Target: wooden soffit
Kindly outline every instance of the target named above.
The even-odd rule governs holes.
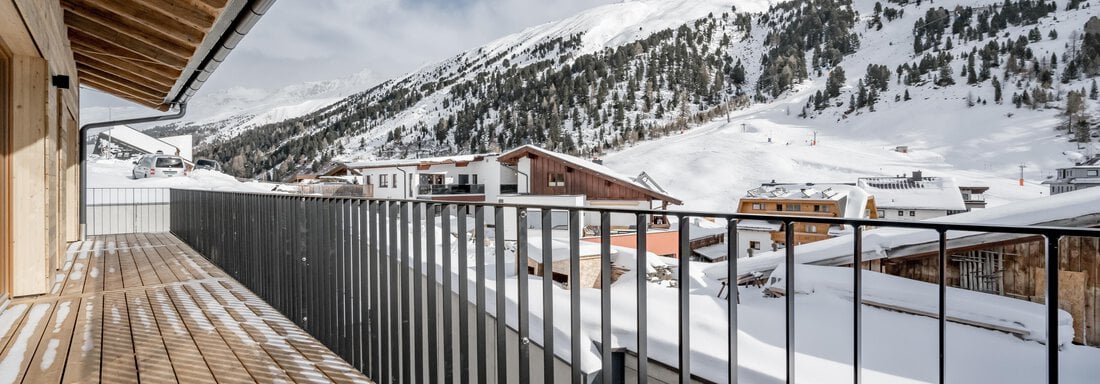
[[[203,56],[226,29],[223,25],[229,17],[223,17],[234,0],[60,0],[64,11],[64,18],[81,84],[145,106],[166,110],[185,79],[195,68]]]

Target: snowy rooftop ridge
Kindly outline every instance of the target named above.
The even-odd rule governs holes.
[[[636,178],[624,175],[608,167],[589,160],[582,159],[578,157],[545,149],[535,145],[527,144],[501,154],[499,160],[503,160],[525,151],[533,151],[543,155],[549,156],[578,167],[587,169],[599,174],[653,193],[667,199],[675,204],[681,204],[680,200],[660,190],[653,188],[648,185],[638,181]]]
[[[858,179],[857,185],[873,195],[878,208],[893,209],[924,209],[947,210],[965,210],[966,206],[959,188],[953,177],[923,177],[917,172],[913,177],[866,177]]]

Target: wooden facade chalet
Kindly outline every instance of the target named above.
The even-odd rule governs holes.
[[[773,196],[769,194],[763,194],[751,195],[741,198],[738,207],[738,213],[793,216],[830,217],[845,217],[847,195],[843,192],[837,191],[831,198],[829,190],[815,191],[804,197],[805,189],[801,191],[795,190],[784,192],[782,196]],[[796,245],[806,244],[830,238],[830,226],[821,224],[795,222],[794,227],[794,238]],[[855,214],[859,217],[866,216],[873,219],[878,218],[877,210],[874,197],[869,197],[861,212]],[[781,245],[786,244],[785,231],[781,227],[777,230],[771,232],[771,240],[775,243]]]
[[[520,160],[526,157],[530,162],[530,189],[529,193],[536,195],[585,195],[589,201],[608,200],[659,201],[665,207],[670,204],[681,205],[682,201],[665,193],[648,188],[624,176],[618,175],[609,169],[582,159],[549,151],[529,144],[500,155],[497,161],[510,166],[517,166]]]

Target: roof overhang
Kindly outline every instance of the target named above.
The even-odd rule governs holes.
[[[653,200],[661,201],[677,205],[683,205],[682,201],[665,193],[647,188],[634,182],[623,180],[622,177],[607,173],[596,168],[595,163],[582,159],[569,159],[573,156],[564,155],[532,145],[525,145],[501,154],[496,160],[506,165],[513,166],[517,165],[519,160],[524,157],[530,157],[547,156],[568,163],[573,166],[583,169],[609,182],[637,191]],[[594,165],[592,166],[586,165],[586,163]]]
[[[81,84],[142,105],[161,110],[186,102],[225,58],[275,0],[61,0],[66,28]]]

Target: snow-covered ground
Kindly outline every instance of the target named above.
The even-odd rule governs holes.
[[[852,304],[850,291],[835,277],[850,272],[847,268],[823,267],[800,267],[796,312],[797,383],[847,383],[852,381]],[[938,322],[934,319],[865,306],[863,310],[863,379],[870,383],[902,383],[935,382],[937,373],[937,346]],[[964,383],[1041,383],[1045,376],[1044,345],[999,332],[949,322],[947,338],[948,381]],[[777,383],[785,381],[785,299],[765,297],[763,288],[740,287],[738,309],[738,361],[741,380],[752,383]],[[717,382],[726,382],[728,328],[726,320],[729,302],[717,296],[722,283],[702,273],[707,264],[691,262],[689,269],[692,373]],[[650,357],[671,366],[678,365],[678,333],[665,331],[678,329],[677,289],[649,282],[647,292]],[[1022,301],[1008,306],[971,304],[985,300],[985,293],[952,291],[948,305],[951,314],[993,321],[1027,320],[1027,328],[1042,328],[1043,306]],[[636,351],[636,274],[631,270],[611,287],[613,346]],[[889,303],[915,307],[934,302],[937,292],[931,284],[867,272],[864,290],[873,298]],[[594,372],[600,368],[599,352],[591,342],[600,342],[600,290],[583,288],[581,294],[582,352],[579,360],[583,371]],[[1100,375],[1100,349],[1066,344],[1061,353],[1061,378],[1068,383],[1085,383]],[[570,320],[569,291],[553,286],[555,354],[570,362]],[[530,289],[529,297],[531,341],[542,345],[542,289]],[[513,328],[518,325],[517,275],[511,262],[505,263],[508,322]],[[486,247],[487,304],[489,313],[495,313],[495,269],[493,245]],[[636,251],[614,246],[616,265],[635,266]],[[678,261],[651,254],[646,257],[650,265],[668,265],[678,269]],[[466,244],[470,267],[474,268],[474,242]],[[530,287],[541,287],[541,278],[528,275]],[[451,272],[456,293],[460,284],[457,268]],[[470,270],[468,283],[472,292],[475,286],[475,272]],[[457,266],[458,248],[452,249],[452,264]],[[513,259],[511,251],[504,258]]]
[[[252,181],[243,182],[234,177],[223,173],[207,170],[194,170],[187,176],[145,178],[141,179],[134,179],[132,175],[133,165],[130,161],[111,159],[101,159],[97,160],[89,160],[87,183],[88,188],[173,188],[249,192],[272,192],[277,184]]]

